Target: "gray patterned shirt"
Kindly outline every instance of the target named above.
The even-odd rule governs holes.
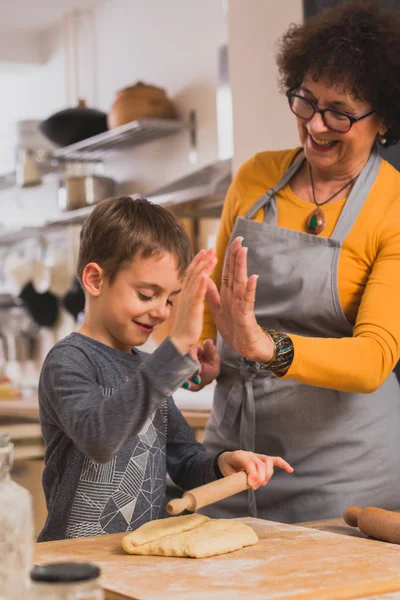
[[[174,482],[183,489],[189,489],[208,482],[216,478],[213,466],[213,458],[202,445],[196,442],[192,431],[175,405],[171,395],[198,367],[189,355],[182,356],[168,339],[152,354],[148,355],[135,349],[131,354],[124,353],[78,333],[73,333],[55,345],[44,362],[39,383],[40,420],[46,448],[43,485],[48,507],[48,517],[38,540],[43,541],[133,530],[144,523],[164,516],[166,472],[170,474]]]

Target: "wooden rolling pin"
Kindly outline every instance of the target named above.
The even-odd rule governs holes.
[[[367,535],[383,541],[400,544],[400,514],[379,508],[369,507],[362,509],[355,506],[347,508],[343,515],[344,521],[349,525],[353,527],[358,527],[360,531]]]
[[[193,512],[198,509],[243,491],[249,489],[247,482],[247,474],[244,472],[238,472],[205,485],[193,489],[184,493],[181,499],[174,499],[169,502],[166,507],[167,512],[172,515],[177,515],[186,510]]]

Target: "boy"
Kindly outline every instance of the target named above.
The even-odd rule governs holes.
[[[46,449],[43,483],[49,514],[38,541],[130,531],[150,520],[161,518],[164,512],[165,480],[167,471],[180,487],[188,489],[239,470],[246,470],[253,488],[267,482],[275,464],[289,470],[290,466],[282,460],[244,452],[225,452],[215,457],[208,454],[203,446],[195,441],[192,431],[173,402],[171,394],[197,371],[199,364],[192,358],[201,332],[207,281],[216,261],[213,251],[201,251],[188,267],[191,254],[189,240],[183,229],[168,211],[143,199],[122,197],[105,200],[98,205],[83,226],[78,262],[78,274],[86,295],[85,319],[79,333],[73,333],[55,345],[44,362],[39,385],[40,418]],[[135,348],[144,344],[155,327],[168,318],[173,301],[180,292],[180,301],[175,325],[170,336],[149,356]]]

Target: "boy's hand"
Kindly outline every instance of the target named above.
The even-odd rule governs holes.
[[[182,288],[175,323],[170,336],[171,341],[182,355],[186,354],[197,344],[202,331],[205,296],[207,289],[209,277],[217,261],[214,248],[207,251],[203,250],[198,253],[188,267]]]
[[[246,471],[248,478],[248,484],[252,489],[256,489],[261,486],[267,484],[274,472],[274,467],[279,467],[291,474],[294,470],[286,461],[279,457],[272,457],[260,454],[240,450],[233,452],[225,452],[218,457],[218,467],[225,477],[239,471]]]
[[[204,345],[198,344],[192,347],[190,353],[193,359],[199,363],[199,369],[188,381],[184,382],[183,387],[191,391],[199,391],[218,377],[220,370],[220,358],[217,352],[214,342],[210,339],[204,341]]]

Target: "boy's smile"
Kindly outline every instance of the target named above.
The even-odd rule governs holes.
[[[97,293],[89,296],[88,310],[81,332],[92,337],[105,344],[130,354],[132,346],[139,346],[145,343],[155,328],[169,317],[172,304],[174,299],[180,291],[182,283],[182,279],[178,270],[176,257],[168,253],[164,253],[144,259],[137,257],[120,271],[114,281],[110,284],[108,278],[101,273]]]

